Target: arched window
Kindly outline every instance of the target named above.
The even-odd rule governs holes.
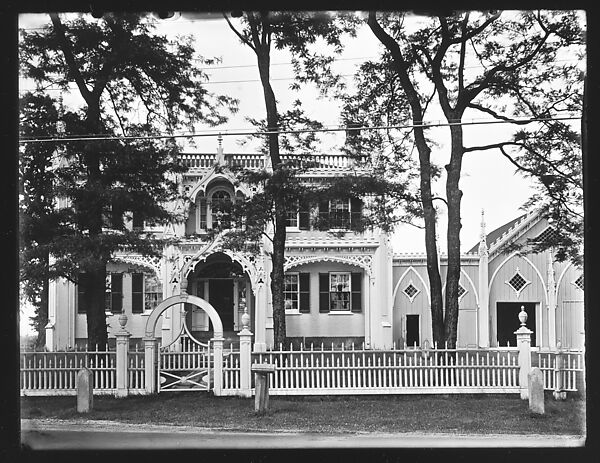
[[[212,228],[228,228],[230,224],[231,196],[226,190],[217,190],[212,193],[210,202],[211,210]]]

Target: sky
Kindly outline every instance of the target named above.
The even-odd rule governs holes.
[[[220,130],[246,129],[251,127],[244,117],[265,118],[265,106],[254,52],[240,41],[220,15],[205,15],[201,19],[184,14],[158,23],[157,32],[170,36],[190,34],[194,36],[197,53],[205,57],[220,57],[221,62],[205,69],[211,79],[205,86],[211,92],[228,95],[239,99],[239,111]],[[462,207],[461,249],[465,252],[479,241],[481,226],[481,211],[485,211],[486,229],[488,233],[523,213],[520,208],[533,192],[531,181],[515,173],[514,166],[497,151],[468,152],[464,155],[460,187],[463,192]],[[289,90],[293,74],[289,55],[275,49],[272,54],[271,78],[280,111],[287,110],[295,99],[301,99],[308,115],[327,125],[339,125],[339,104],[319,97],[315,88],[303,88],[299,93]],[[366,25],[358,33],[356,38],[345,41],[345,52],[335,61],[334,69],[344,75],[352,75],[363,60],[376,57],[382,47]],[[398,226],[392,237],[392,245],[396,253],[425,253],[424,231],[409,225]],[[465,127],[465,146],[491,143],[509,137],[508,126],[500,125],[478,125]],[[432,159],[443,165],[447,158],[447,128],[439,128],[434,134],[439,134],[439,146],[433,148]],[[24,28],[37,28],[49,22],[48,15],[21,15],[19,25]],[[255,152],[252,146],[239,146],[239,137],[223,136],[224,152]],[[217,147],[216,131],[215,136],[197,138],[195,151],[214,153]],[[327,135],[323,137],[322,153],[332,153],[343,141],[343,135]],[[442,209],[438,230],[441,251],[445,253],[445,214]],[[80,97],[64,95],[65,105],[81,104]],[[444,197],[444,185],[441,181],[434,189]],[[24,82],[21,89],[31,88],[31,84]],[[352,85],[351,77],[346,77],[347,85]],[[437,119],[431,115],[428,120]]]

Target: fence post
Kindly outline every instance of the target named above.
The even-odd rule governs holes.
[[[144,364],[145,372],[145,389],[147,394],[151,394],[156,393],[156,339],[153,337],[144,337],[145,360]]]
[[[562,345],[560,341],[556,342],[557,351],[555,357],[555,368],[554,372],[555,376],[555,389],[553,392],[553,396],[555,400],[566,400],[566,391],[563,391],[563,364]]]
[[[528,317],[523,305],[518,317],[521,323],[520,328],[514,332],[517,338],[519,369],[519,379],[520,395],[521,399],[528,399],[528,376],[531,369],[531,335],[533,332],[526,327],[526,322]]]
[[[128,396],[128,357],[130,333],[125,329],[128,319],[124,313],[117,317],[120,325],[120,330],[115,334],[116,340],[116,397],[124,397]]]
[[[213,343],[213,376],[214,374],[213,383],[213,392],[215,396],[220,396],[222,392],[222,375],[223,353],[223,343],[224,339],[221,337],[210,339]]]
[[[251,397],[251,343],[252,333],[249,329],[250,317],[247,312],[247,308],[244,308],[244,312],[241,318],[242,325],[242,329],[238,334],[240,337],[240,396],[245,397]]]

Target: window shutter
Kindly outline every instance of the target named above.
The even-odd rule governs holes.
[[[309,230],[310,226],[310,208],[308,203],[304,201],[301,201],[299,207],[299,221],[298,225],[300,230]]]
[[[144,275],[141,273],[132,273],[132,313],[143,313],[143,287]]]
[[[80,273],[78,276],[78,300],[77,309],[78,313],[86,313],[87,309],[86,298],[86,293],[88,286],[88,274],[84,273]]]
[[[362,285],[362,273],[351,273],[351,285],[352,289],[351,298],[351,311],[359,313],[362,312],[362,299],[361,295]]]
[[[319,312],[324,313],[329,312],[329,273],[319,273]]]
[[[122,312],[122,288],[123,274],[111,274],[111,311],[114,313],[118,313]]]
[[[111,224],[113,229],[122,229],[124,225],[123,224],[123,216],[124,212],[122,207],[121,207],[114,201],[111,208]]]
[[[327,200],[321,200],[319,203],[319,216],[320,228],[324,229],[325,228],[330,228],[329,225],[329,201]]]
[[[132,225],[133,229],[143,229],[144,223],[144,221],[140,213],[135,211],[133,212]]]
[[[362,215],[363,202],[361,198],[351,198],[351,202],[350,206],[351,210],[351,229],[357,228],[358,224],[361,219]]]
[[[310,273],[299,273],[299,313],[310,313]]]

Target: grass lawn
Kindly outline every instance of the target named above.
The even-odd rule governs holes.
[[[63,420],[107,420],[131,423],[165,424],[250,431],[364,432],[442,432],[487,434],[492,433],[584,435],[585,431],[585,400],[573,397],[563,402],[555,401],[549,393],[546,397],[546,415],[534,415],[529,412],[527,402],[514,395],[439,395],[308,397],[270,397],[270,411],[262,417],[254,414],[254,400],[231,397],[218,398],[202,393],[188,392],[184,393],[166,393],[156,396],[137,396],[120,399],[100,396],[94,397],[94,408],[87,416],[76,413],[76,397],[25,397],[21,399],[21,418],[49,418]]]

